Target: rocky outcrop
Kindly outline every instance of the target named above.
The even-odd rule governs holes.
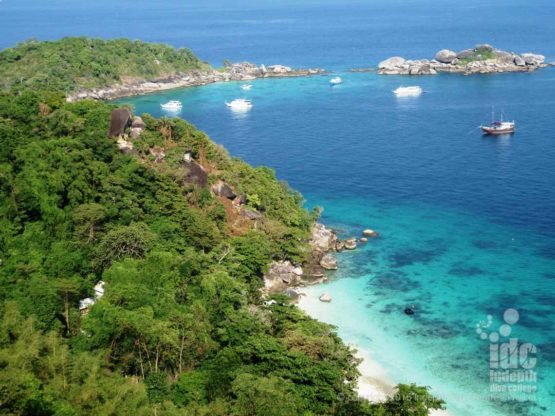
[[[333,253],[330,252],[323,255],[319,261],[319,265],[326,270],[336,270],[338,267],[336,257]]]
[[[178,73],[167,77],[147,80],[143,79],[130,80],[121,84],[95,89],[82,89],[68,96],[67,101],[72,102],[85,99],[104,100],[110,100],[129,96],[142,95],[171,89],[205,85],[218,82],[241,81],[247,81],[259,78],[284,77],[297,77],[319,75],[327,73],[322,69],[295,69],[282,65],[260,66],[247,62],[228,64],[221,70],[193,71],[185,73]]]
[[[385,75],[434,75],[438,73],[451,73],[478,74],[513,72],[526,72],[533,71],[547,66],[543,55],[528,53],[518,54],[497,49],[487,44],[479,44],[474,48],[461,51],[457,53],[451,50],[443,49],[436,53],[435,59],[407,60],[401,57],[393,57],[378,63],[378,73]]]
[[[208,182],[208,174],[203,166],[193,160],[188,161],[190,162],[182,161],[181,165],[185,173],[183,182],[186,184],[191,184],[202,188],[206,186]]]
[[[314,223],[312,230],[312,237],[310,241],[310,245],[314,251],[315,250],[322,252],[326,252],[330,251],[335,250],[338,239],[336,234],[330,229],[319,223]]]
[[[226,183],[222,181],[219,181],[211,187],[212,192],[217,196],[223,197],[228,199],[233,200],[237,197],[237,195],[231,187]]]
[[[294,266],[290,261],[274,261],[270,266],[268,271],[264,276],[265,289],[269,292],[280,292],[291,286],[297,285],[301,283],[301,278],[303,274],[302,268]]]
[[[435,58],[438,62],[443,63],[449,64],[450,63],[455,59],[457,58],[457,53],[453,51],[445,49],[443,49],[436,53]]]
[[[353,250],[357,248],[357,243],[356,238],[349,238],[344,241],[345,249],[349,250]]]
[[[372,238],[376,238],[380,235],[375,230],[369,229],[365,229],[363,232],[363,236]]]

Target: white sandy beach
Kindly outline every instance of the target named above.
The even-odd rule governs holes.
[[[362,359],[358,367],[361,375],[358,381],[358,392],[359,396],[373,402],[383,402],[395,392],[395,383],[388,374],[386,369],[383,368],[377,361],[372,358],[372,354],[368,351],[361,349],[358,345],[351,343],[347,344],[356,351],[355,357]],[[317,296],[305,294],[299,298],[298,306],[306,313],[316,319],[320,318],[314,315],[314,311],[321,306]],[[430,416],[454,416],[444,410],[436,410],[429,412]]]

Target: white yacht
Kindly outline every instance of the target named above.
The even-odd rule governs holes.
[[[417,96],[421,95],[423,91],[421,87],[417,86],[402,87],[402,86],[393,91],[396,96],[401,97]]]
[[[335,85],[341,84],[343,81],[341,77],[335,77],[330,80],[330,84]]]
[[[249,109],[253,106],[251,101],[246,99],[236,99],[234,100],[226,103],[227,106],[234,110],[245,110]]]
[[[241,89],[246,91],[251,90],[252,86],[251,84],[243,84],[242,86],[241,84]]]
[[[161,108],[164,110],[171,111],[178,111],[182,109],[182,104],[181,102],[176,100],[173,100],[166,103],[161,104]]]

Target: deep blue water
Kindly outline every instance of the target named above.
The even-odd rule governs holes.
[[[439,48],[461,49],[485,42],[517,52],[534,51],[555,62],[555,4],[551,1],[482,0],[362,1],[255,2],[159,2],[55,1],[51,2],[3,0],[0,4],[0,48],[28,38],[52,39],[67,35],[138,38],[190,47],[202,58],[216,65],[225,59],[304,66],[322,66],[341,74],[345,84],[331,88],[327,77],[255,81],[250,92],[241,91],[237,83],[221,84],[129,99],[137,111],[163,115],[158,104],[173,98],[182,100],[184,107],[180,116],[194,123],[231,152],[253,164],[268,165],[306,197],[308,206],[324,206],[323,220],[346,235],[357,235],[367,226],[381,232],[382,237],[341,258],[342,268],[327,286],[310,289],[309,297],[328,291],[335,300],[330,304],[316,304],[314,314],[337,325],[342,336],[368,350],[386,368],[395,382],[415,381],[429,385],[446,400],[454,415],[501,414],[555,415],[555,191],[555,68],[534,73],[479,76],[445,75],[424,78],[384,77],[369,73],[348,73],[348,68],[373,65],[388,56],[431,57]],[[538,347],[536,396],[522,403],[488,400],[488,342],[479,339],[475,324],[492,314],[492,331],[499,329],[506,308],[518,308],[521,317],[511,334]],[[511,137],[483,138],[475,126],[489,120],[492,106],[517,122],[517,134]],[[427,93],[415,99],[397,99],[390,91],[403,84],[420,84]],[[231,113],[223,101],[244,96],[253,99],[254,107],[249,113]],[[418,312],[411,318],[401,312],[409,304]]]

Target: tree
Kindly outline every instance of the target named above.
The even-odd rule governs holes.
[[[99,229],[107,214],[106,208],[102,205],[95,203],[89,203],[87,204],[82,204],[75,209],[74,214],[75,232],[81,241],[85,240],[87,244],[95,240],[95,234]]]
[[[232,385],[232,390],[236,398],[233,407],[233,414],[239,416],[288,416],[300,414],[301,410],[298,400],[293,393],[294,386],[292,383],[277,377],[261,377],[246,373],[237,376]]]
[[[147,225],[143,223],[136,223],[128,226],[119,226],[110,231],[102,238],[95,251],[95,265],[101,270],[106,268],[114,262],[125,257],[138,258],[142,258],[149,251],[153,244],[155,239],[155,235],[151,233]]]

